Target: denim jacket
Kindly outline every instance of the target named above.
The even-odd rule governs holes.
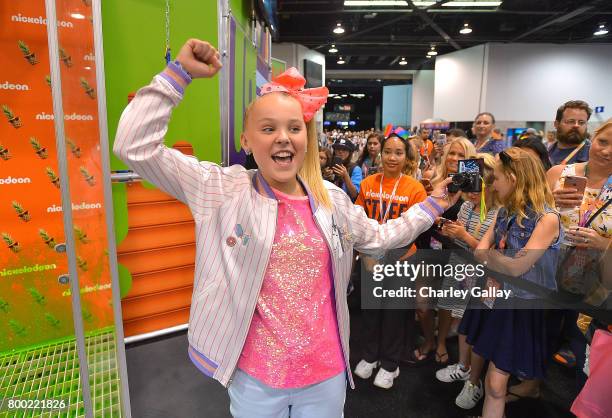
[[[504,255],[512,257],[527,244],[535,227],[544,214],[549,213],[554,213],[558,215],[556,211],[550,207],[546,207],[544,213],[536,213],[530,206],[525,209],[528,217],[522,220],[522,226],[520,226],[516,220],[516,215],[509,215],[506,208],[501,208],[498,213],[494,231],[495,245],[497,249],[505,235],[506,241]],[[544,254],[534,265],[530,270],[519,277],[521,279],[527,280],[535,284],[548,289],[556,290],[557,286],[555,276],[559,249],[563,236],[563,230],[560,225],[559,230],[559,237],[552,243]],[[504,288],[512,290],[512,296],[523,299],[536,299],[537,296],[521,288],[504,282]]]

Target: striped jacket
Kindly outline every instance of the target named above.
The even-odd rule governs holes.
[[[181,91],[159,74],[151,84],[141,89],[122,114],[114,144],[114,151],[131,169],[189,206],[194,218],[196,227],[196,264],[188,332],[189,356],[199,369],[225,386],[230,384],[246,339],[270,256],[276,228],[278,202],[255,170],[247,170],[241,166],[221,167],[217,164],[202,162],[162,145],[172,110],[182,99]],[[354,249],[367,254],[375,254],[387,249],[405,246],[433,224],[434,215],[427,205],[415,205],[401,216],[382,225],[368,218],[362,208],[354,205],[344,191],[325,181],[333,204],[333,210],[317,206],[306,187],[316,224],[328,245],[332,260],[338,329],[350,384],[354,388],[349,365],[349,314],[346,298],[346,291],[351,270]]]

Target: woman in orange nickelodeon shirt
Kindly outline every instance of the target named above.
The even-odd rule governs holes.
[[[388,136],[382,143],[382,173],[371,175],[362,181],[356,204],[362,206],[369,218],[377,220],[381,224],[398,217],[412,206],[425,200],[427,196],[424,186],[411,176],[404,174],[407,163],[413,159],[415,150],[402,135],[408,133],[400,128]],[[400,358],[403,352],[407,320],[414,322],[414,310],[411,314],[393,301],[385,299],[367,301],[363,299],[362,306],[375,309],[363,309],[364,322],[362,359],[355,368],[355,375],[368,380],[376,367],[380,368],[374,380],[374,385],[386,389],[391,388],[394,380],[399,374]],[[388,253],[378,261],[388,265],[405,258],[406,254],[416,251],[413,243],[396,253]],[[374,267],[378,260],[361,255],[368,282],[378,286],[373,275]],[[383,280],[395,281],[402,285],[409,282],[398,281],[393,277],[388,277]],[[368,285],[362,281],[362,286]],[[364,306],[370,303],[374,306]]]

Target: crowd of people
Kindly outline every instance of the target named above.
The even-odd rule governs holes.
[[[368,277],[379,265],[407,259],[430,260],[421,253],[442,254],[447,265],[468,254],[488,267],[544,289],[558,290],[556,265],[542,250],[562,248],[587,249],[597,258],[608,253],[612,236],[612,120],[606,121],[590,137],[586,129],[592,110],[582,101],[569,101],[559,108],[555,117],[556,141],[546,148],[542,138],[527,136],[508,148],[503,140],[494,138],[495,117],[487,111],[475,116],[472,141],[458,129],[434,135],[424,128],[415,135],[399,127],[384,133],[369,131],[348,136],[332,132],[330,149],[320,139],[312,116],[327,101],[327,88],[304,89],[305,80],[293,67],[261,88],[261,94],[246,110],[240,146],[257,162],[257,170],[201,162],[162,145],[169,118],[193,78],[213,77],[221,68],[219,53],[208,43],[192,39],[183,46],[174,62],[137,94],[122,117],[113,149],[131,168],[189,206],[195,218],[197,247],[194,290],[188,334],[190,358],[201,371],[229,388],[231,414],[236,417],[342,417],[347,382],[354,388],[353,375],[367,380],[376,372],[373,385],[390,390],[403,365],[414,366],[433,360],[440,366],[434,377],[443,382],[465,381],[455,404],[469,410],[484,396],[483,417],[504,417],[505,404],[513,397],[536,396],[563,327],[576,359],[576,388],[585,386],[585,355],[592,329],[607,330],[609,326],[575,311],[548,311],[534,307],[538,296],[520,286],[487,278],[485,287],[510,291],[512,298],[417,298],[415,309],[367,309],[363,313],[364,339],[360,344],[362,358],[354,368],[349,364],[349,313],[347,298],[351,273],[361,264]],[[584,273],[575,262],[562,279],[593,304],[604,302],[612,286],[595,273],[588,286],[576,276]],[[474,158],[483,161],[480,192],[459,192],[450,188],[463,160]],[[450,358],[445,341],[453,325],[459,328],[459,359]],[[461,283],[451,277],[441,277],[441,287],[475,286],[471,277]],[[424,338],[422,344],[410,337],[417,319]],[[511,374],[523,380],[520,385],[507,388]],[[431,285],[417,277],[416,287]]]
[[[411,249],[460,249],[473,252],[478,248],[512,246],[518,250],[525,248],[559,248],[562,244],[603,251],[609,248],[612,231],[612,210],[605,206],[612,196],[612,121],[607,121],[597,128],[592,139],[587,127],[593,111],[586,102],[575,100],[560,105],[555,116],[555,131],[544,134],[531,128],[522,133],[510,147],[500,134],[495,135],[495,116],[488,112],[479,113],[474,120],[471,140],[461,129],[433,132],[426,128],[386,136],[374,130],[357,132],[350,136],[336,130],[327,132],[319,153],[323,177],[341,187],[350,179],[356,192],[348,194],[371,218],[383,223],[425,199],[440,182],[458,171],[458,161],[477,157],[484,161],[484,193],[466,193],[440,216],[437,223],[418,237]],[[411,366],[432,360],[441,365],[435,377],[442,382],[465,381],[464,386],[455,401],[460,408],[471,409],[486,395],[485,416],[503,416],[503,403],[525,398],[538,398],[548,362],[553,358],[576,369],[576,393],[581,391],[586,381],[584,370],[588,318],[574,310],[498,309],[489,312],[470,308],[470,301],[445,298],[433,303],[420,304],[416,312],[423,340],[417,347],[407,335],[414,327],[414,312],[405,313],[390,309],[363,311],[364,325],[363,357],[354,370],[356,376],[368,380],[378,368],[373,384],[384,389],[391,388],[402,363]],[[531,280],[547,289],[557,290],[557,270],[549,269]],[[446,341],[450,330],[458,328],[459,357],[455,363],[450,361]],[[385,210],[373,197],[380,186],[384,194],[391,196]],[[579,190],[563,184],[567,177],[587,179]],[[453,277],[443,277],[442,289],[461,286]],[[341,157],[350,175],[333,167],[336,155]],[[513,297],[528,300],[536,297],[516,288]],[[523,382],[510,388],[506,388],[509,375],[519,377]],[[504,324],[521,323],[525,327],[516,335],[516,329],[503,329]],[[525,223],[521,228],[510,221],[522,212]],[[610,292],[596,285],[600,304]],[[361,255],[361,261],[369,272],[374,259]],[[445,262],[458,262],[459,254],[452,252],[445,256]],[[528,238],[520,240],[507,240],[514,230]],[[527,349],[519,356],[514,354],[519,346]],[[486,360],[489,364],[484,385],[483,379]],[[514,188],[520,185],[521,189],[510,190],[504,195],[504,187]],[[500,345],[497,341],[512,341],[514,345]],[[512,184],[504,184],[503,178],[512,178]],[[481,203],[487,211],[480,217]],[[602,208],[590,222],[588,218]]]

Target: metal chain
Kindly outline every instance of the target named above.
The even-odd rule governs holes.
[[[165,55],[166,63],[169,63],[171,59],[170,38],[170,4],[169,0],[166,0],[165,5],[165,34],[166,38],[165,39],[166,53]]]

